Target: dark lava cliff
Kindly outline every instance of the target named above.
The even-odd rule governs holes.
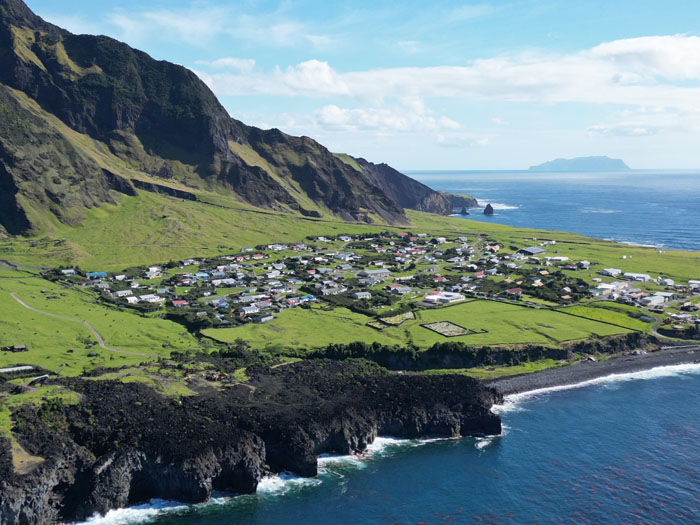
[[[208,87],[189,69],[156,59],[106,36],[74,35],[35,16],[21,0],[0,0],[0,184],[3,190],[0,224],[8,233],[24,233],[39,226],[31,223],[31,206],[47,207],[59,220],[70,225],[85,218],[85,209],[113,201],[113,191],[130,194],[135,191],[126,173],[140,173],[158,179],[233,196],[255,206],[311,216],[334,215],[349,221],[407,223],[403,207],[438,213],[450,213],[448,198],[384,165],[365,163],[359,171],[310,138],[289,136],[276,129],[262,131],[231,118]]]
[[[158,497],[188,502],[206,501],[214,489],[244,493],[254,492],[262,475],[289,470],[304,476],[317,475],[317,455],[324,453],[347,454],[362,450],[379,435],[413,438],[428,436],[460,436],[501,433],[500,418],[489,411],[500,396],[472,379],[460,376],[427,376],[391,374],[373,366],[319,360],[274,368],[249,367],[250,383],[179,399],[164,398],[143,384],[77,379],[58,380],[81,396],[81,403],[69,406],[53,405],[21,409],[13,414],[13,433],[27,452],[46,459],[31,472],[18,475],[13,467],[7,438],[0,441],[0,524],[45,523],[86,518],[96,513]]]

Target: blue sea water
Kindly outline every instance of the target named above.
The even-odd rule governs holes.
[[[473,210],[467,218],[516,226],[574,232],[593,237],[663,247],[670,249],[700,250],[700,172],[658,171],[638,171],[607,173],[555,173],[484,171],[424,171],[406,173],[435,189],[473,195],[483,204],[492,203],[496,215],[486,216],[479,210]]]
[[[218,495],[208,505],[186,506],[176,502],[154,501],[147,505],[115,511],[90,521],[96,525],[143,523],[184,525],[197,524],[267,524],[290,523],[319,524],[510,523],[700,523],[700,364],[660,369],[601,380],[579,387],[511,397],[499,410],[506,428],[502,437],[419,442],[380,438],[363,458],[351,457],[322,458],[319,478],[303,479],[290,474],[263,480],[256,495],[236,496]],[[494,205],[497,214],[488,218],[477,210],[467,218],[525,227],[571,231],[595,237],[681,249],[700,250],[700,172],[636,172],[622,173],[548,174],[524,172],[415,172],[409,174],[437,189],[470,194]]]
[[[420,442],[381,439],[365,458],[345,457],[323,459],[320,477],[308,481],[291,476],[264,481],[257,496],[221,497],[208,505],[188,507],[166,502],[153,502],[150,506],[113,512],[93,523],[222,524],[263,524],[296,523],[312,524],[517,523],[700,523],[700,365],[683,365],[599,380],[583,386],[510,397],[499,409],[506,427],[503,437]]]

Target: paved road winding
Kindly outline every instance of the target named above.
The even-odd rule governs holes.
[[[14,291],[9,294],[22,306],[34,312],[66,321],[80,323],[87,327],[92,334],[97,340],[100,347],[105,350],[116,353],[130,355],[134,355],[148,357],[159,357],[153,354],[133,352],[112,348],[106,345],[102,337],[94,328],[91,324],[86,321],[56,314],[42,311],[28,305],[19,298]]]

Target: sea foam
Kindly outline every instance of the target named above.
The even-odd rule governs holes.
[[[596,385],[608,385],[612,386],[616,383],[629,381],[653,379],[666,377],[683,376],[691,374],[700,374],[700,364],[680,364],[676,365],[663,366],[641,371],[618,374],[613,374],[577,383],[537,389],[529,391],[505,396],[503,404],[492,406],[492,412],[499,414],[527,410],[520,403],[525,400],[554,392],[591,386]]]
[[[110,510],[103,516],[97,515],[90,518],[83,523],[93,525],[126,525],[146,523],[154,519],[158,516],[167,513],[185,510],[189,507],[183,503],[158,499],[153,499],[149,503],[132,507],[119,509]]]
[[[493,202],[487,201],[489,200],[478,199],[477,202],[480,207],[484,207],[488,204],[491,204],[492,208],[497,211],[500,210],[512,210],[519,209],[521,206],[514,205],[510,205],[502,203]]]

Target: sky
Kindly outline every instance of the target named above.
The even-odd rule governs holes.
[[[599,155],[621,158],[634,169],[700,169],[700,2],[684,0],[601,0],[405,1],[125,0],[98,2],[91,0],[24,0],[40,16],[75,33],[106,34],[159,58],[193,69],[209,86],[232,116],[250,125],[313,137],[333,151],[347,153],[404,170],[459,170],[522,169],[554,158]]]

